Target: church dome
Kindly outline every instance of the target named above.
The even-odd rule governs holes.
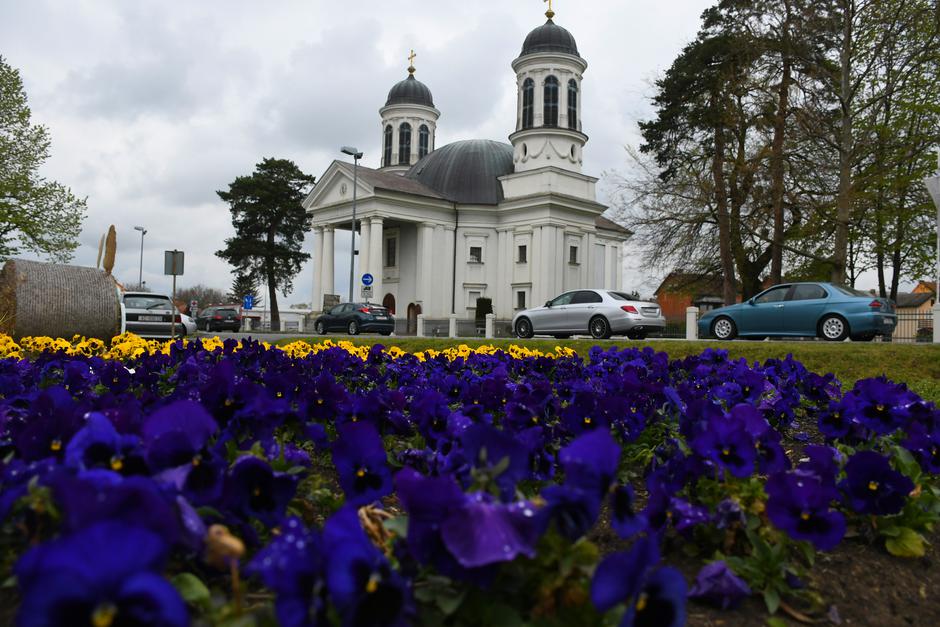
[[[521,56],[532,54],[548,52],[563,53],[580,57],[576,42],[572,34],[564,28],[556,25],[550,17],[545,24],[535,29],[527,36],[523,45]]]
[[[434,151],[419,161],[406,173],[406,177],[417,181],[436,191],[449,200],[456,203],[495,205],[503,200],[502,186],[498,178],[513,172],[513,149],[511,145],[489,140],[468,140],[451,143]]]
[[[393,86],[388,95],[386,106],[404,104],[413,104],[434,107],[433,98],[431,92],[428,87],[418,80],[411,74],[405,79]]]

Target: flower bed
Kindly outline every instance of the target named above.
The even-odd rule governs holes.
[[[772,614],[781,608],[792,616],[823,615],[829,605],[808,585],[818,552],[833,551],[849,536],[865,538],[898,557],[923,556],[925,537],[940,515],[940,411],[902,386],[883,379],[862,380],[844,394],[834,376],[813,374],[791,358],[750,365],[713,350],[677,361],[648,349],[542,353],[524,349],[463,348],[412,355],[393,348],[296,343],[278,349],[255,342],[209,340],[160,344],[124,335],[111,342],[0,338],[0,436],[4,449],[0,498],[5,566],[17,576],[19,624],[184,625],[190,622],[301,625],[680,625],[686,621],[687,599],[728,609],[757,594]],[[674,566],[696,562],[694,577]]]

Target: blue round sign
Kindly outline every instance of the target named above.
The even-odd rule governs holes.
[[[372,274],[367,273],[362,275],[362,284],[366,286],[370,286],[374,283],[374,278]]]

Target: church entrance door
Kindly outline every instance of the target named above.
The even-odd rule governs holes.
[[[407,332],[410,334],[417,334],[417,316],[422,313],[421,306],[413,303],[408,305],[407,312]]]
[[[390,293],[385,295],[382,302],[383,307],[385,307],[391,315],[396,315],[396,303],[395,298],[393,294]]]

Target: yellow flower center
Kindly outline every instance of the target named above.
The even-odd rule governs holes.
[[[120,471],[123,467],[123,462],[122,457],[116,455],[111,458],[110,463],[112,470],[116,471]]]
[[[62,448],[62,444],[61,440],[57,439],[56,439],[52,441],[50,445],[50,449],[54,452],[58,452]]]
[[[372,574],[369,579],[366,585],[366,591],[371,594],[376,592],[378,590],[380,578],[377,574]]]
[[[583,420],[584,424],[589,425],[592,423],[592,419],[589,417],[585,417]]]
[[[883,404],[880,404],[876,405],[876,409],[879,413],[880,412],[884,411],[885,407]]]
[[[198,455],[192,459],[191,464],[195,467],[200,465],[201,461],[201,457]]]
[[[359,468],[356,473],[357,477],[361,478],[365,476],[368,472],[363,468]]]
[[[226,398],[224,402],[224,404],[226,407],[230,407],[233,403],[233,399],[229,398]]]
[[[730,455],[730,449],[726,447],[722,449],[722,455],[726,457]]]
[[[260,488],[255,488],[252,493],[253,493],[253,496],[258,497],[261,495],[261,491]]]
[[[317,404],[320,405],[322,405],[324,401],[323,400],[323,399],[318,398],[317,400]]]
[[[804,510],[801,514],[800,518],[804,521],[808,521],[810,518],[810,513]]]
[[[879,486],[878,482],[874,481],[870,481],[868,485],[869,490],[873,491],[877,491],[879,487]]]
[[[110,603],[104,603],[96,607],[92,614],[91,620],[93,627],[110,627],[112,624],[117,613],[117,607]]]
[[[638,613],[644,611],[647,606],[648,602],[648,594],[644,592],[639,595],[635,607]]]

